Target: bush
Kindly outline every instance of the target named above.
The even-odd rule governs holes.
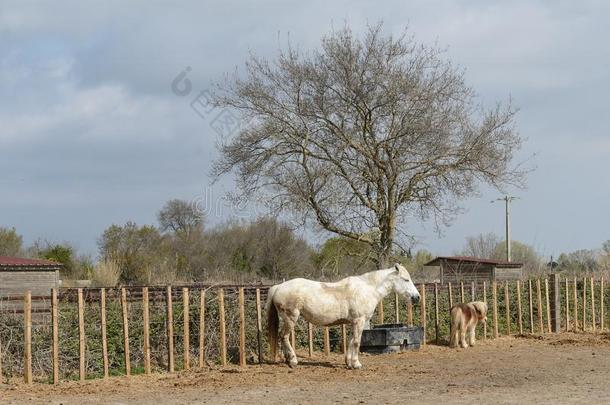
[[[112,260],[103,260],[98,263],[94,268],[92,278],[92,285],[96,287],[113,287],[117,285],[120,278],[121,272],[118,263]]]

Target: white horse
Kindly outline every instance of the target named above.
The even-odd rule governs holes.
[[[278,341],[279,316],[283,321],[281,332],[281,344],[287,363],[293,368],[298,362],[294,349],[290,343],[290,333],[300,315],[313,325],[326,326],[344,324],[352,324],[352,335],[345,356],[347,368],[358,369],[362,367],[358,359],[361,336],[365,325],[371,318],[379,302],[392,291],[416,302],[420,300],[419,292],[411,280],[409,272],[400,264],[395,264],[392,268],[384,269],[346,278],[334,283],[319,282],[300,278],[294,279],[272,286],[269,290],[266,306],[268,321],[268,331],[272,357],[275,361]]]

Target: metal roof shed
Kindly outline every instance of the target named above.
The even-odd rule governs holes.
[[[464,256],[439,256],[424,265],[424,271],[428,279],[432,278],[441,283],[465,281],[463,282],[522,279],[522,274],[523,264],[521,263]]]

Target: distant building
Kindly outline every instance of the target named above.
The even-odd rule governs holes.
[[[462,281],[467,282],[478,281],[505,280],[521,279],[523,274],[523,264],[521,263],[462,256],[442,256],[434,259],[424,265],[424,276],[427,282],[453,283]]]
[[[62,267],[60,263],[44,260],[0,256],[0,297],[23,295],[26,290],[30,290],[33,296],[50,295],[51,288],[58,288],[60,283],[59,272]]]

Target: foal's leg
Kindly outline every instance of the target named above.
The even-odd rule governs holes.
[[[362,318],[358,318],[352,322],[352,336],[348,350],[348,358],[346,355],[346,362],[349,367],[355,369],[359,369],[363,366],[359,361],[358,357],[360,344],[363,330],[367,319]]]
[[[282,313],[283,324],[281,330],[282,343],[282,347],[284,354],[286,362],[292,367],[296,366],[298,363],[296,354],[290,343],[290,334],[294,327],[299,316],[299,310],[295,310],[293,311],[286,311]]]
[[[468,327],[466,322],[462,322],[460,326],[461,326],[460,331],[460,341],[461,347],[466,348],[468,347],[466,340],[467,329]]]
[[[469,326],[468,331],[468,344],[471,346],[475,346],[475,341],[476,327],[476,323],[473,323],[475,324]]]

